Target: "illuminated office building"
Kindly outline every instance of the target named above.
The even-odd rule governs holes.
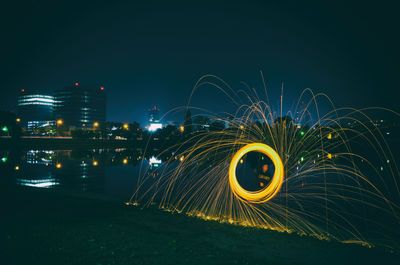
[[[54,125],[54,107],[55,101],[54,97],[50,95],[46,95],[35,93],[26,93],[23,89],[18,97],[17,106],[18,119],[19,118],[22,126],[26,127],[29,131],[34,129],[34,128]]]
[[[163,126],[159,119],[159,107],[158,109],[155,105],[153,108],[148,110],[149,118],[149,123],[148,130],[152,132],[156,131],[157,130],[162,128]]]
[[[97,127],[104,123],[106,118],[106,99],[104,89],[104,87],[94,88],[90,88],[81,86],[77,83],[73,86],[68,86],[55,91],[54,95],[56,100],[55,109],[55,120],[62,120],[63,124],[68,127],[83,128],[90,128]]]

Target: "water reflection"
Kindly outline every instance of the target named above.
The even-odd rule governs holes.
[[[140,151],[129,149],[92,149],[90,150],[29,150],[25,151],[19,150],[0,151],[0,170],[2,177],[2,182],[6,182],[10,185],[19,186],[24,186],[36,188],[49,188],[66,190],[76,192],[88,192],[101,193],[120,197],[127,199],[134,191],[137,183],[137,179],[140,174],[148,174],[155,178],[159,175],[156,171],[162,166],[162,160],[152,155],[145,158]]]

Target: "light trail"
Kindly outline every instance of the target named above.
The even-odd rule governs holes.
[[[229,180],[230,186],[235,195],[244,200],[256,203],[263,203],[268,201],[274,197],[280,190],[284,180],[284,167],[280,158],[278,154],[272,148],[267,145],[260,143],[252,143],[254,144],[249,144],[243,147],[234,155],[230,164],[229,171]],[[242,157],[247,153],[253,151],[257,151],[263,153],[269,157],[272,161],[275,167],[275,171],[271,181],[268,185],[259,191],[249,191],[244,189],[239,183],[236,176],[236,171],[237,165]]]
[[[399,120],[399,114],[383,108],[368,109],[336,108],[330,98],[322,93],[316,94],[310,89],[304,90],[291,110],[284,114],[281,105],[274,110],[267,102],[272,102],[265,91],[266,100],[262,100],[254,89],[234,91],[223,79],[208,74],[199,79],[191,94],[191,98],[201,86],[212,86],[229,97],[237,108],[236,113],[218,115],[206,110],[192,106],[192,110],[202,111],[210,120],[227,125],[218,130],[209,129],[188,134],[186,129],[177,131],[183,135],[180,143],[160,153],[158,157],[165,161],[157,170],[159,176],[155,179],[144,171],[138,179],[137,188],[128,204],[144,207],[155,204],[162,209],[226,223],[256,227],[311,236],[316,238],[363,244],[367,246],[382,245],[400,249],[399,237],[400,213],[399,170],[396,159],[377,121],[369,116],[381,110]],[[263,153],[273,160],[275,167],[274,175],[269,185],[258,191],[250,191],[243,189],[237,180],[236,165],[245,154],[252,151]],[[320,107],[322,103],[324,107],[324,113]],[[284,104],[281,96],[280,105]]]

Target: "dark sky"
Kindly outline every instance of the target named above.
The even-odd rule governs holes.
[[[371,5],[367,1],[338,4],[334,1],[299,2],[275,1],[246,1],[221,3],[200,1],[173,3],[169,1],[152,2],[148,1],[117,1],[95,2],[53,1],[8,1],[13,2],[0,7],[1,37],[1,88],[0,109],[15,109],[17,92],[22,88],[40,90],[45,92],[78,82],[82,85],[91,86],[104,85],[108,98],[107,120],[120,121],[138,121],[143,123],[148,108],[157,104],[163,113],[174,107],[185,105],[193,85],[204,74],[210,73],[220,76],[235,88],[241,88],[240,81],[244,81],[253,86],[261,88],[260,69],[263,72],[273,97],[279,96],[281,82],[285,83],[285,98],[292,103],[301,91],[307,87],[327,93],[338,105],[349,105],[357,107],[380,106],[398,109],[399,46],[399,22],[398,7],[381,0]],[[197,100],[208,104],[217,111],[227,107],[227,102],[221,101],[219,93],[208,89],[198,94]]]

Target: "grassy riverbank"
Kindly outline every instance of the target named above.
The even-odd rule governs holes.
[[[2,226],[6,233],[1,233],[6,257],[2,259],[1,264],[366,264],[397,264],[400,256],[378,248],[369,249],[361,246],[321,241],[307,237],[300,237],[296,235],[210,222],[177,214],[173,214],[154,209],[140,209],[126,206],[117,201],[101,198],[75,196],[44,190],[17,189],[2,195]]]

